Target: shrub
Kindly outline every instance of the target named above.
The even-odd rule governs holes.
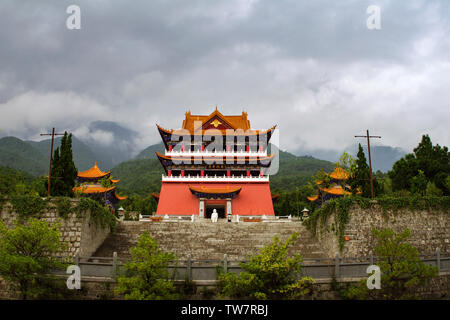
[[[266,246],[256,255],[252,257],[249,262],[240,264],[244,270],[239,276],[232,272],[224,273],[219,272],[218,278],[220,295],[235,298],[266,299],[295,299],[300,298],[311,292],[311,287],[314,282],[313,278],[307,277],[298,279],[301,269],[302,258],[298,255],[288,256],[288,250],[298,237],[298,233],[294,233],[286,242],[281,242],[278,237],[274,237],[272,243]]]
[[[397,235],[392,229],[384,229],[380,230],[372,229],[377,242],[375,249],[375,253],[378,257],[379,261],[377,263],[381,271],[381,289],[368,290],[366,280],[362,280],[357,284],[349,287],[344,294],[344,298],[353,299],[408,299],[417,298],[415,291],[418,287],[422,286],[429,282],[433,277],[437,276],[437,268],[426,264],[420,260],[417,248],[405,242],[410,235],[410,230],[406,229]]]
[[[143,233],[138,240],[137,246],[131,249],[131,261],[125,264],[125,274],[118,278],[118,282],[114,292],[118,295],[124,295],[125,299],[130,300],[164,300],[177,298],[176,289],[173,282],[170,278],[170,274],[168,270],[169,262],[174,261],[174,255],[171,253],[164,252],[159,249],[156,240],[150,237],[149,233]]]
[[[26,224],[19,224],[17,221],[14,229],[8,229],[0,219],[0,275],[11,284],[14,289],[18,290],[22,299],[53,297],[57,283],[54,276],[50,275],[52,271],[63,269],[65,265],[62,260],[53,256],[65,249],[67,244],[60,241],[60,232],[57,225],[49,225],[45,222],[31,217]]]

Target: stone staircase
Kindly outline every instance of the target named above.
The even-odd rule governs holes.
[[[270,243],[273,237],[277,235],[284,241],[294,232],[298,232],[299,236],[291,252],[300,254],[305,258],[326,258],[327,256],[316,239],[311,234],[299,221],[283,222],[263,222],[229,223],[224,220],[220,220],[216,223],[207,220],[195,222],[185,221],[174,222],[126,221],[118,222],[116,232],[108,236],[104,242],[93,255],[99,257],[112,256],[113,252],[117,252],[119,258],[124,259],[130,258],[129,248],[136,245],[139,235],[146,231],[156,239],[160,248],[165,251],[173,252],[178,258],[185,259],[189,254],[193,260],[209,259],[214,260],[221,260],[226,253],[229,260],[244,260],[264,246]]]

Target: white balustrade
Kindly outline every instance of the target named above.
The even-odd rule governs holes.
[[[262,151],[246,151],[242,150],[238,151],[210,151],[206,150],[202,151],[201,150],[191,151],[192,150],[187,151],[183,151],[179,150],[180,151],[171,150],[173,151],[166,151],[165,154],[167,156],[193,156],[197,157],[204,156],[208,157],[215,156],[219,157],[248,156],[258,156],[263,157],[267,156],[267,150]]]
[[[162,177],[162,181],[169,182],[269,182],[269,176],[249,176],[249,177],[241,175],[241,176],[217,176],[218,175],[210,176],[206,175],[202,177],[198,175],[194,176],[188,175],[183,177],[181,176],[165,176],[163,173]]]

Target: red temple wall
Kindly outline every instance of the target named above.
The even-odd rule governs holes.
[[[242,189],[235,199],[232,199],[232,211],[233,215],[274,215],[272,200],[270,190],[269,182],[259,183],[194,183],[162,182],[159,201],[156,214],[161,215],[199,215],[199,199],[194,196],[189,189],[189,186],[203,186],[211,188],[223,188],[227,186],[233,187],[242,186]],[[207,200],[207,204],[214,202],[210,200]]]

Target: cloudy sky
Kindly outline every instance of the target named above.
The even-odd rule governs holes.
[[[253,127],[259,129],[279,124],[281,148],[289,150],[339,149],[355,142],[354,134],[364,134],[366,129],[383,137],[381,144],[401,147],[409,151],[417,144],[424,132],[430,135],[434,143],[450,146],[450,1],[419,0],[415,1],[339,0],[228,0],[224,1],[198,0],[86,0],[41,0],[1,0],[0,5],[0,135],[13,135],[21,138],[39,140],[39,133],[54,126],[61,130],[69,129],[81,135],[90,133],[86,128],[93,120],[111,120],[139,132],[139,144],[143,147],[160,141],[154,123],[170,128],[180,127],[186,110],[196,114],[208,114],[217,106],[224,114],[238,114],[247,110]],[[66,28],[67,6],[75,4],[81,8],[81,30],[70,30]],[[365,22],[369,16],[366,11],[369,4],[381,7],[381,30],[369,30]]]

